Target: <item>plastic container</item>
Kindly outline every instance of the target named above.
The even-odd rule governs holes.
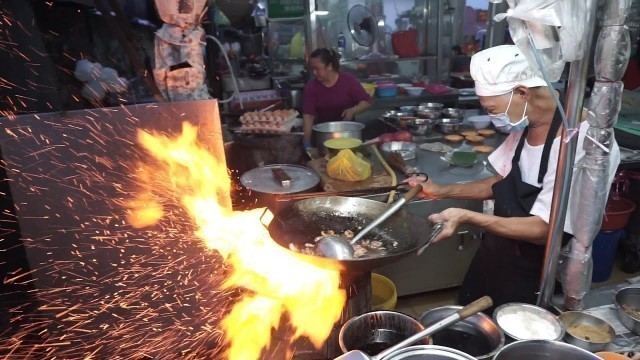
[[[613,231],[623,229],[627,224],[631,215],[636,207],[635,203],[625,198],[615,198],[617,199],[610,198],[606,205],[605,211],[601,228],[601,231]]]
[[[380,274],[372,273],[371,279],[372,287],[371,309],[375,311],[380,310],[394,310],[397,303],[397,291],[393,282],[388,278]]]
[[[405,89],[407,92],[409,96],[419,96],[424,92],[424,88],[420,87],[406,87]]]
[[[370,96],[374,96],[375,93],[376,85],[371,83],[363,83],[365,82],[361,83],[362,87],[364,88],[366,93]]]
[[[397,96],[397,92],[398,90],[397,85],[393,82],[386,81],[382,81],[380,82],[376,82],[376,92],[378,97],[393,97]]]
[[[623,230],[618,230],[616,231],[600,231],[597,235],[594,241],[592,251],[593,265],[592,282],[601,282],[606,281],[610,278],[617,253],[618,243],[624,232]]]

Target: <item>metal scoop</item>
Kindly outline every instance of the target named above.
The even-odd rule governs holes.
[[[412,344],[421,339],[445,328],[453,324],[488,308],[492,306],[493,302],[489,296],[485,296],[466,306],[455,313],[448,316],[427,328],[412,336],[387,349],[374,356],[371,356],[359,350],[352,350],[334,359],[336,360],[380,360],[403,348]]]
[[[353,239],[349,240],[340,236],[326,236],[319,240],[316,245],[316,251],[325,257],[341,260],[352,259],[354,256],[354,250],[353,245],[372,230],[374,228],[386,220],[400,209],[405,203],[409,201],[422,191],[422,186],[419,184],[411,188],[404,196],[395,202],[385,211],[374,220],[366,227],[357,234]]]

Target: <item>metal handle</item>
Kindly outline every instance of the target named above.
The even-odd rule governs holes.
[[[431,233],[430,237],[424,245],[418,249],[417,254],[418,256],[422,254],[431,244],[436,237],[441,233],[445,225],[441,222],[437,222],[439,223],[435,223]]]
[[[272,168],[272,173],[277,182],[283,187],[290,187],[291,183],[291,178],[283,169],[279,168]]]
[[[268,230],[268,224],[266,224],[263,222],[263,218],[266,214],[268,210],[269,212],[268,208],[264,208],[264,209],[260,217],[259,218],[260,223],[262,224],[264,228]]]
[[[422,191],[422,186],[418,184],[408,191],[403,198],[400,199],[395,202],[385,211],[355,236],[350,242],[351,245],[353,245],[364,236],[368,233],[374,228],[386,220],[392,215],[398,211],[406,202],[410,200]]]

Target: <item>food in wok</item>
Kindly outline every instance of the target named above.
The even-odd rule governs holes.
[[[393,248],[397,247],[398,242],[394,240],[388,241],[372,239],[363,239],[353,245],[354,251],[354,258],[364,258],[376,256],[382,256],[386,255],[389,247]],[[322,256],[316,249],[316,243],[325,237],[337,235],[334,230],[327,230],[325,231],[321,231],[320,235],[316,237],[311,241],[304,244],[304,248],[294,243],[289,243],[289,249],[293,251],[311,255]],[[352,239],[356,233],[352,230],[348,229],[343,232],[341,236],[348,240]]]

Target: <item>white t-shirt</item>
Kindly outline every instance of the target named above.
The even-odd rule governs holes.
[[[547,172],[543,180],[542,188],[529,214],[537,216],[549,223],[551,208],[561,137],[557,136],[551,148]],[[519,162],[522,180],[526,183],[539,187],[538,178],[538,173],[544,145],[531,146],[525,141]],[[506,177],[511,170],[511,162],[517,146],[523,132],[513,132],[505,140],[489,157],[490,163],[501,176]],[[618,146],[615,142],[610,152],[609,177],[609,185],[613,180],[620,161],[620,151]],[[585,154],[583,147],[586,132],[589,127],[588,121],[582,121],[580,128],[575,159],[576,164]],[[573,234],[571,220],[571,208],[568,206],[565,223],[564,231]],[[575,177],[574,171],[571,190],[570,199],[573,195],[573,188]]]

